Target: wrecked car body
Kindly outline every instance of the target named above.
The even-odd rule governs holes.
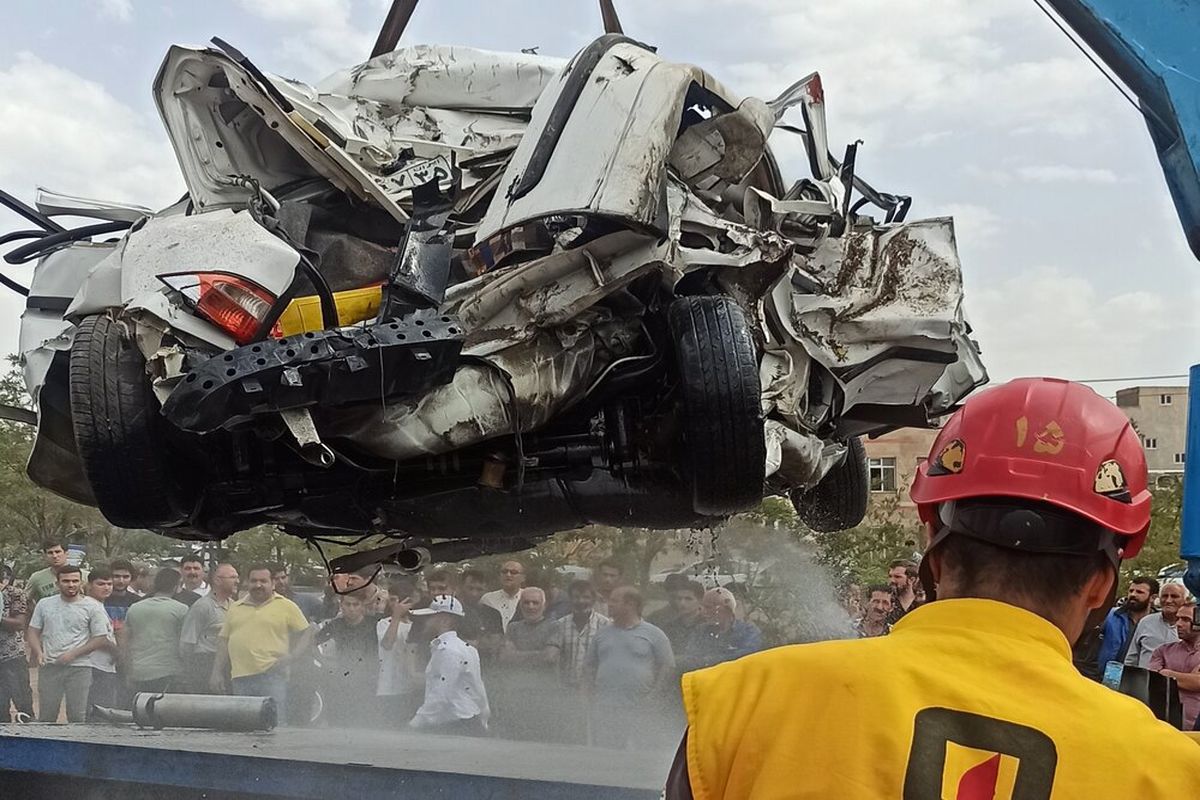
[[[699,68],[668,62],[643,43],[609,33],[569,60],[437,46],[400,48],[311,86],[267,75],[230,45],[170,49],[154,90],[189,190],[183,201],[158,213],[47,194],[22,212],[46,231],[5,258],[39,259],[22,324],[21,354],[38,413],[38,436],[28,472],[39,485],[99,508],[116,525],[153,528],[179,538],[214,539],[266,522],[305,537],[366,533],[470,545],[459,554],[505,549],[593,522],[667,528],[703,525],[755,506],[768,494],[788,494],[811,527],[830,530],[857,524],[867,499],[860,438],[904,426],[929,426],[987,378],[962,312],[962,284],[951,219],[904,221],[908,199],[879,193],[854,174],[854,146],[839,161],[828,153],[820,79],[814,73],[769,101],[737,97]],[[812,176],[786,184],[767,143],[773,133],[803,138]],[[120,239],[103,243],[61,233],[51,215],[98,216]],[[779,130],[790,108],[805,120],[802,131]],[[869,204],[883,211],[882,222],[860,212]]]

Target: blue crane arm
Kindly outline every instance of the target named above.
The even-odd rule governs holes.
[[[1200,258],[1200,4],[1185,0],[1044,0],[1136,96],[1142,109],[1185,235],[1194,255]]]
[[[1106,65],[1137,97],[1192,253],[1200,259],[1200,4],[1188,0],[1045,0]],[[1189,412],[1185,470],[1180,554],[1189,564],[1183,580],[1192,593],[1200,597],[1200,364],[1190,369]]]

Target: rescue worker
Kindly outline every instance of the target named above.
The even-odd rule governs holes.
[[[798,645],[771,650],[683,676],[683,694],[689,725],[668,780],[668,799],[729,800],[744,798],[857,798],[1051,800],[1194,796],[1200,779],[1200,745],[1154,718],[1147,706],[1081,676],[1072,666],[1070,647],[1096,609],[1101,615],[1112,603],[1118,564],[1140,550],[1151,521],[1146,462],[1138,437],[1122,412],[1084,386],[1056,379],[1020,379],[974,396],[949,419],[917,473],[911,493],[929,536],[920,574],[932,601],[904,616],[886,637]]]

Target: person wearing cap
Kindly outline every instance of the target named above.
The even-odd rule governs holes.
[[[412,728],[433,733],[475,736],[486,735],[490,711],[486,691],[481,676],[478,651],[458,637],[457,629],[464,617],[464,611],[460,601],[448,594],[434,597],[427,607],[410,611],[410,616],[425,617],[425,632],[431,639],[431,654],[425,675],[425,699],[409,724]]]
[[[678,666],[685,672],[736,659],[763,649],[761,630],[752,623],[736,618],[737,601],[731,591],[725,588],[713,588],[704,593],[701,607],[704,623],[693,631],[678,661]]]
[[[1086,387],[1057,379],[1018,379],[972,397],[948,420],[916,475],[911,494],[929,537],[920,571],[930,602],[905,615],[886,637],[798,645],[770,650],[683,676],[683,694],[689,725],[667,781],[668,800],[733,800],[741,798],[905,798],[1104,799],[1194,796],[1200,771],[1200,746],[1152,715],[1147,706],[1081,676],[1071,665],[1071,642],[1111,605],[1120,561],[1138,554],[1150,525],[1146,462],[1137,433],[1121,411]]]

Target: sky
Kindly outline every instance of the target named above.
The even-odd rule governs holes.
[[[1187,247],[1141,117],[1029,0],[661,0],[651,3],[615,0],[627,34],[657,47],[665,58],[698,64],[736,93],[768,98],[815,69],[823,75],[833,152],[859,139],[858,172],[879,189],[913,196],[912,217],[954,215],[966,288],[965,308],[995,382],[1027,374],[1091,380],[1181,374],[1200,357],[1200,266]],[[201,2],[130,0],[6,0],[5,24],[0,30],[0,187],[30,201],[37,185],[72,194],[164,206],[183,194],[183,184],[151,96],[154,76],[170,44],[202,44],[217,35],[234,45],[266,71],[311,82],[366,58],[389,4],[386,0],[208,0]],[[536,47],[541,54],[569,56],[603,31],[595,0],[428,0],[418,8],[402,43],[461,44],[500,51]],[[0,288],[0,353],[15,351],[21,302]],[[808,174],[795,141],[771,139],[789,182]],[[1095,384],[1104,395],[1141,381],[1127,380]],[[27,281],[29,268],[4,267],[8,274]],[[15,216],[0,212],[5,231],[20,224]]]

